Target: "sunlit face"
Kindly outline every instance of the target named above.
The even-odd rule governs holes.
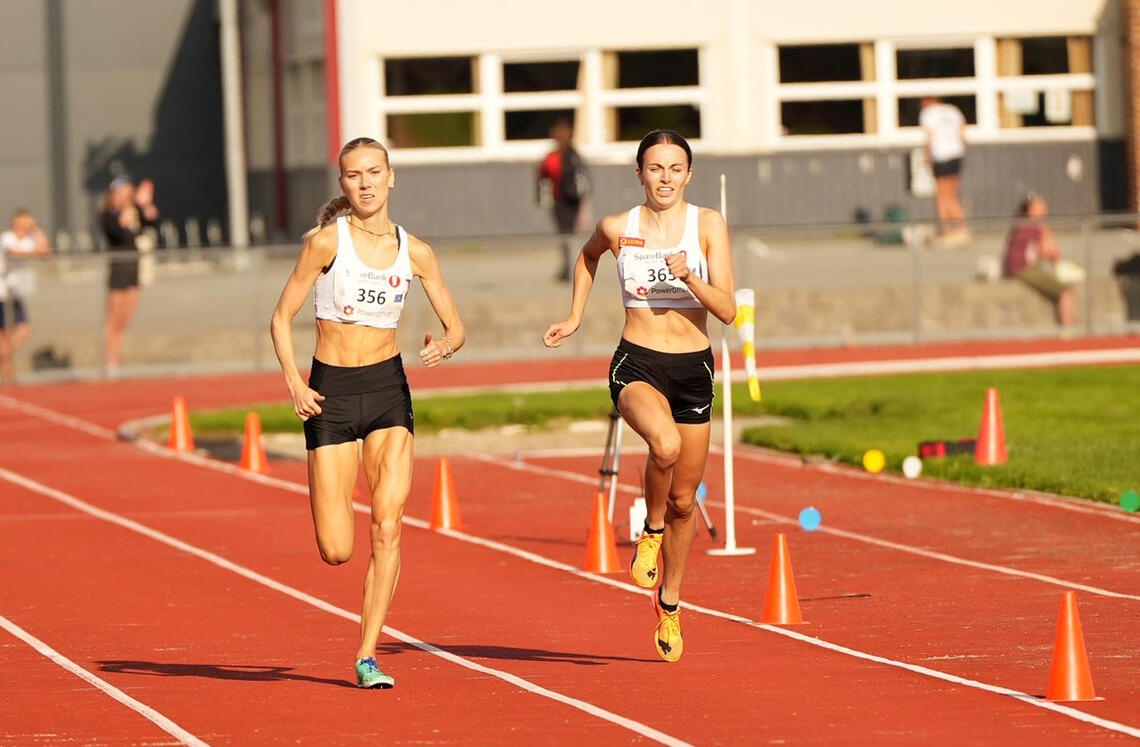
[[[394,170],[389,166],[385,152],[379,148],[363,146],[346,153],[340,160],[341,173],[339,181],[343,192],[350,202],[354,211],[367,217],[377,212],[386,204],[389,191],[395,184]]]
[[[1047,206],[1043,198],[1040,197],[1036,197],[1029,202],[1026,211],[1027,216],[1031,218],[1043,218],[1047,216],[1048,212]]]
[[[641,168],[637,169],[638,178],[644,187],[649,203],[663,207],[671,206],[683,199],[683,191],[691,180],[692,174],[688,158],[685,152],[680,146],[669,143],[659,143],[647,149],[644,154]]]
[[[29,214],[21,213],[13,217],[11,224],[11,229],[17,236],[22,237],[31,234],[35,224],[33,219]]]
[[[134,200],[134,187],[129,183],[125,183],[113,188],[110,195],[110,204],[113,210],[122,210],[133,204]]]

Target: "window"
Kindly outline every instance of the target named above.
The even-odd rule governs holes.
[[[428,113],[387,114],[387,126],[388,138],[392,145],[398,148],[425,148],[470,146],[476,144],[476,116],[474,112],[434,112]]]
[[[699,67],[697,49],[682,49],[680,50],[622,51],[617,53],[617,88],[636,88],[690,86],[699,85]]]
[[[901,80],[915,79],[975,77],[974,52],[973,48],[933,48],[931,49],[899,49],[896,54],[897,78]]]
[[[781,105],[781,116],[782,132],[787,135],[807,135],[863,133],[865,129],[863,100],[849,100],[805,101],[784,101]]]
[[[474,93],[473,59],[469,57],[439,57],[437,58],[389,58],[385,64],[385,91],[388,96],[441,95],[450,94]]]
[[[548,138],[551,127],[558,122],[563,120],[575,123],[574,110],[566,109],[560,110],[541,110],[511,111],[505,112],[505,140],[539,140]]]
[[[809,45],[781,46],[778,51],[780,76],[780,83],[826,82],[833,81],[857,81],[863,79],[862,62],[859,44],[829,44],[825,45]],[[871,63],[873,68],[873,57]]]
[[[898,99],[898,123],[900,127],[918,127],[922,97],[906,97]],[[976,97],[972,95],[963,95],[961,96],[945,96],[939,97],[943,102],[954,106],[960,110],[969,125],[977,124],[977,116]]]
[[[1001,128],[1068,126],[1093,126],[1095,117],[1093,83],[1090,79],[1093,71],[1091,38],[1087,36],[1045,37],[1003,38],[997,40],[997,73],[999,77],[998,114]],[[1045,85],[1032,85],[1034,76],[1047,76],[1058,78]]]
[[[616,139],[620,141],[638,141],[649,131],[655,129],[673,129],[686,138],[699,138],[701,133],[700,109],[692,105],[665,105],[661,106],[637,106],[619,107],[615,110],[616,118]]]
[[[578,86],[579,63],[576,59],[568,61],[556,61],[507,63],[503,65],[504,92],[566,91],[576,90]]]

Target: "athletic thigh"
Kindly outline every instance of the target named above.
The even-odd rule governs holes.
[[[351,549],[354,535],[354,521],[352,503],[353,492],[357,476],[359,446],[353,441],[324,446],[308,451],[308,466],[311,508],[318,541],[322,547],[334,546]]]
[[[371,431],[364,440],[363,457],[365,474],[371,491],[373,520],[401,518],[411,485],[414,450],[414,439],[410,431],[400,425]]]
[[[679,440],[678,429],[673,417],[670,405],[664,395],[647,382],[641,381],[634,381],[622,387],[617,399],[618,410],[628,425],[646,441],[651,450],[656,450],[667,444],[676,444]]]

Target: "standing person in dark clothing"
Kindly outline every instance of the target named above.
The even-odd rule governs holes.
[[[141,235],[144,229],[156,225],[159,213],[154,201],[154,184],[145,178],[136,188],[127,177],[119,176],[112,181],[105,196],[100,216],[100,225],[111,253],[104,335],[104,360],[107,373],[113,376],[118,371],[126,329],[137,307],[139,300],[139,256],[140,243],[149,239]]]
[[[571,268],[575,257],[572,247],[572,235],[578,222],[583,202],[590,190],[589,174],[584,161],[572,145],[573,126],[569,120],[560,120],[550,129],[550,137],[556,141],[556,148],[543,159],[538,172],[538,191],[540,196],[548,193],[552,199],[552,214],[558,232],[562,259],[561,268],[556,277],[561,282],[569,282],[571,275]]]

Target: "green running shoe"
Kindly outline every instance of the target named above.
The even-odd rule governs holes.
[[[394,678],[382,672],[373,657],[367,657],[356,662],[355,667],[358,688],[373,688],[386,689],[394,687]]]

